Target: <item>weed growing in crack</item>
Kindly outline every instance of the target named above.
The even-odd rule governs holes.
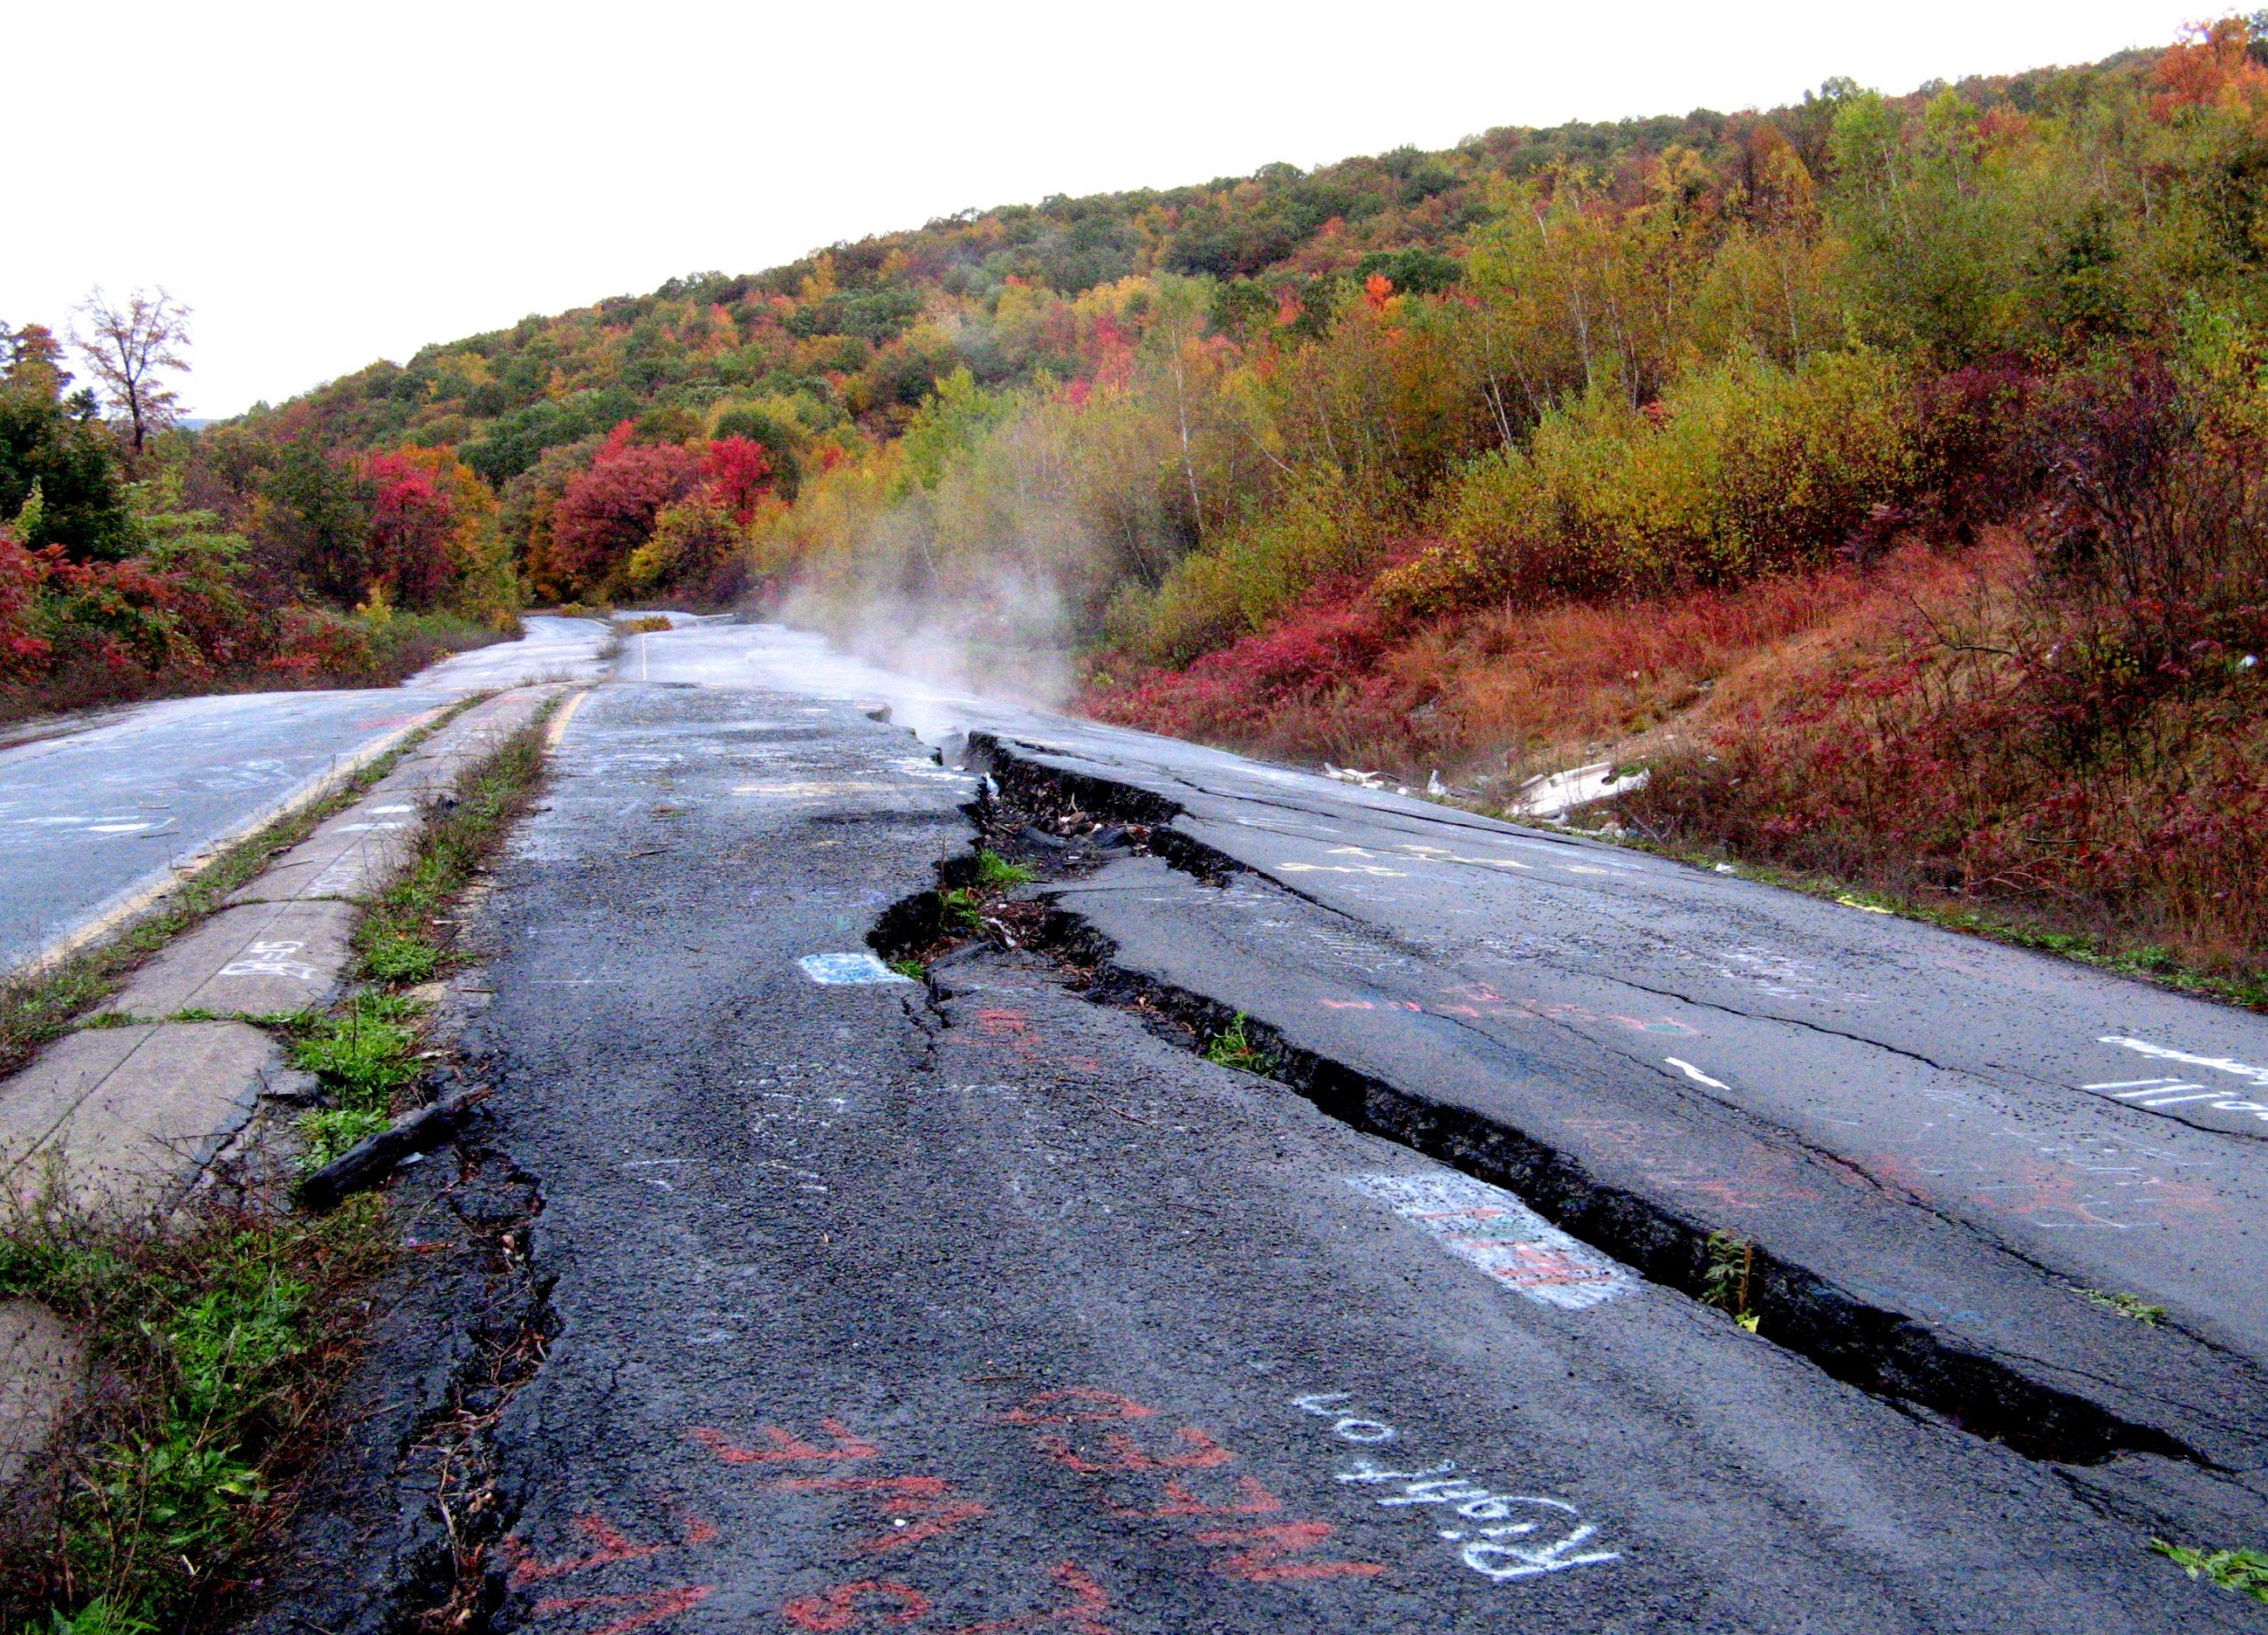
[[[295,1125],[306,1144],[301,1167],[309,1173],[322,1169],[366,1139],[388,1128],[392,1121],[386,1113],[376,1109],[342,1107],[312,1110],[301,1116]]]
[[[443,957],[441,951],[423,938],[387,927],[361,938],[361,964],[363,975],[370,980],[385,983],[415,985],[432,979],[439,972]]]
[[[299,1021],[291,1055],[293,1065],[315,1074],[332,1095],[335,1105],[304,1114],[297,1125],[308,1147],[303,1161],[308,1171],[319,1169],[368,1136],[388,1126],[396,1094],[418,1078],[423,1069],[415,1054],[425,1007],[408,1000],[376,992],[355,994],[338,1013]]]
[[[2107,1309],[2146,1326],[2155,1327],[2163,1323],[2167,1314],[2166,1308],[2159,1304],[2149,1304],[2134,1295],[2082,1287],[2077,1291],[2089,1303]]]
[[[2243,1548],[2206,1552],[2154,1538],[2149,1547],[2185,1569],[2191,1578],[2204,1577],[2223,1588],[2233,1590],[2263,1602],[2268,1602],[2268,1553]]]
[[[971,934],[982,930],[984,923],[983,902],[978,893],[970,888],[948,888],[938,892],[941,924],[948,932]]]
[[[1213,1064],[1265,1077],[1273,1072],[1274,1057],[1247,1037],[1248,1016],[1239,1011],[1228,1025],[1216,1032],[1204,1047],[1203,1057]]]
[[[1037,877],[1036,871],[1027,867],[1014,863],[990,849],[983,849],[977,852],[975,879],[979,885],[997,891],[1006,890],[1032,883]]]
[[[367,991],[353,997],[337,1013],[315,1023],[293,1043],[292,1064],[318,1076],[344,1106],[384,1110],[395,1091],[416,1078],[421,1070],[413,1054],[417,1037],[416,1024],[425,1008],[413,1000]]]
[[[920,960],[908,957],[894,959],[887,962],[889,969],[897,974],[917,982],[925,980],[928,974],[928,968]]]
[[[346,1371],[359,1317],[357,1293],[394,1255],[380,1202],[366,1198],[321,1219],[201,1208],[166,1234],[60,1211],[17,1218],[0,1232],[0,1296],[39,1301],[79,1327],[101,1389],[82,1399],[74,1432],[50,1458],[13,1534],[0,1543],[0,1627],[94,1635],[133,1635],[193,1625],[284,1513],[278,1491],[318,1451],[323,1405]]]
[[[1761,1318],[1751,1307],[1750,1299],[1755,1253],[1754,1242],[1727,1231],[1712,1232],[1707,1240],[1709,1264],[1703,1275],[1703,1304],[1728,1313],[1740,1327],[1751,1333],[1757,1333]]]

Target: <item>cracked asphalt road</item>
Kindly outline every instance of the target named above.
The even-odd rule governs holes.
[[[531,615],[524,637],[462,654],[427,669],[400,689],[234,694],[159,701],[41,723],[43,734],[0,749],[0,974],[33,961],[172,881],[175,868],[260,826],[342,764],[366,757],[465,693],[594,673],[606,628],[594,620]]]
[[[2081,1086],[2117,1078],[2232,1086],[2268,1052],[2261,1020],[1923,929],[1157,740],[936,695],[758,627],[707,625],[641,641],[638,674],[589,696],[482,917],[492,1000],[465,1036],[471,1063],[496,1089],[483,1136],[542,1190],[532,1257],[548,1296],[549,1353],[498,1423],[488,1625],[562,1635],[733,1630],[2161,1630],[2253,1626],[2256,1610],[2148,1553],[2157,1530],[2210,1545],[2260,1541],[2259,1143]],[[1037,954],[970,946],[912,981],[850,981],[877,921],[976,838],[963,808],[978,784],[868,711],[881,702],[1009,789],[1145,819],[1153,851],[1032,889],[1105,964],[1093,984]],[[1135,1002],[1237,1010],[1318,1074],[1301,1088],[1206,1063]],[[1709,1230],[1758,1250],[1759,1334],[1681,1293],[1677,1258]],[[2165,1304],[2153,1327],[2090,1302],[2082,1286]]]

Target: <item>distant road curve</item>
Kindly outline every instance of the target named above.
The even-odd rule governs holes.
[[[253,829],[372,756],[462,695],[548,679],[593,679],[600,673],[607,627],[597,620],[533,616],[522,638],[451,658],[394,689],[227,695],[167,700],[68,719],[46,734],[0,751],[0,971],[15,971],[67,951],[160,892],[181,866]]]

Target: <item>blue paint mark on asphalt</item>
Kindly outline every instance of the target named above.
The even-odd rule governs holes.
[[[870,951],[814,954],[800,957],[796,962],[811,980],[827,985],[859,985],[908,982],[912,979],[892,970]]]

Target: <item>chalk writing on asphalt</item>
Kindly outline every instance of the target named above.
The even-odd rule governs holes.
[[[298,940],[265,940],[250,943],[244,956],[227,963],[218,974],[222,977],[274,976],[303,982],[316,981],[320,974],[313,964],[290,957],[299,953],[306,944]]]
[[[1369,1175],[1348,1177],[1348,1184],[1421,1228],[1449,1251],[1534,1302],[1571,1311],[1596,1306],[1626,1293],[1635,1281],[1627,1269],[1546,1222],[1512,1194],[1468,1176],[1447,1173],[1418,1176]]]
[[[1620,1552],[1596,1547],[1599,1529],[1568,1501],[1548,1496],[1507,1491],[1473,1475],[1459,1474],[1453,1460],[1418,1465],[1397,1448],[1390,1454],[1383,1444],[1401,1443],[1400,1431],[1382,1420],[1349,1411],[1355,1398],[1348,1392],[1322,1392],[1295,1397],[1290,1405],[1330,1423],[1331,1435],[1348,1447],[1348,1463],[1334,1473],[1336,1480],[1384,1508],[1431,1516],[1439,1537],[1456,1547],[1462,1565],[1499,1584],[1619,1561]]]

